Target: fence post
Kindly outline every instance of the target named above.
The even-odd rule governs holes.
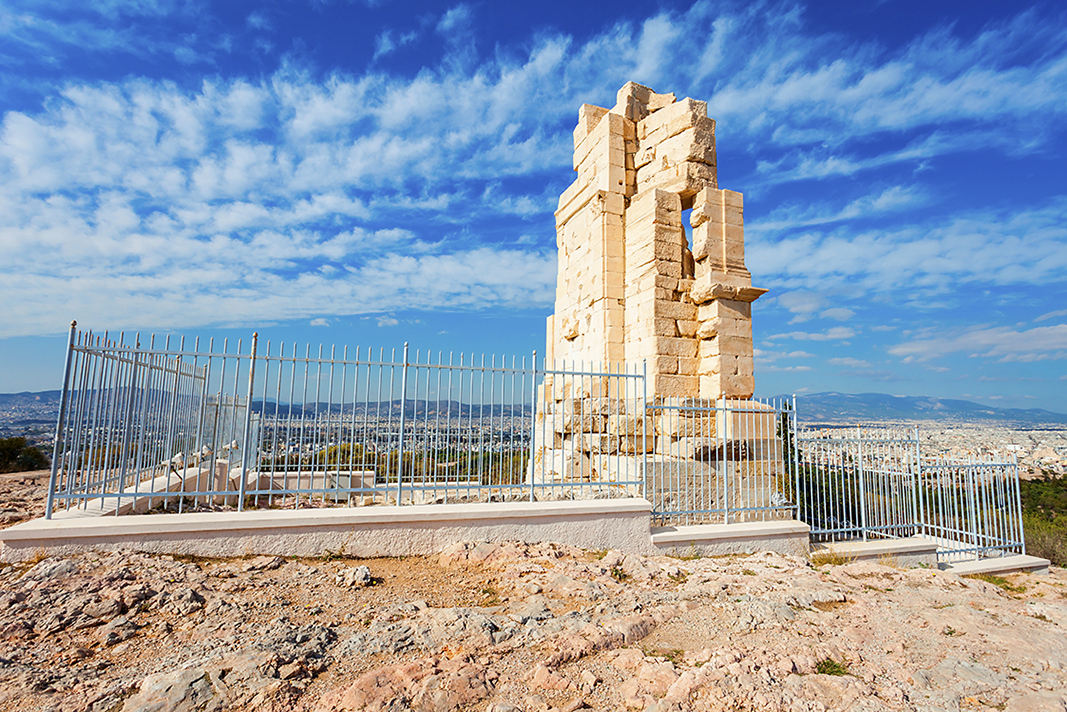
[[[537,411],[539,400],[537,393],[537,351],[534,349],[532,364],[531,400],[532,402],[531,442],[529,460],[530,498],[531,503],[535,501],[535,485],[536,449],[537,415]]]
[[[76,331],[77,322],[72,319],[66,356],[60,407],[54,441],[48,492],[47,493],[45,519],[51,519],[54,505],[54,495],[56,487],[59,461],[62,451],[60,444],[60,439],[63,432],[69,394],[69,382]]]
[[[642,359],[642,401],[640,406],[641,410],[642,436],[641,448],[642,454],[642,496],[648,501],[648,471],[647,424],[648,417],[647,388],[647,360]]]
[[[975,460],[974,456],[969,456],[968,460],[966,480],[966,487],[972,538],[974,545],[975,560],[981,559],[977,517],[978,499]]]
[[[399,507],[401,503],[404,452],[406,397],[408,369],[408,364],[409,344],[405,341],[403,351],[402,376],[401,386],[398,454],[396,503]]]
[[[717,474],[723,486],[723,524],[729,524],[730,498],[730,483],[728,459],[728,450],[727,439],[731,429],[728,421],[732,415],[727,411],[727,400],[721,397],[716,402],[716,439],[723,455],[716,460],[716,468]]]
[[[1020,554],[1026,555],[1024,524],[1023,515],[1021,504],[1021,498],[1017,462],[1017,453],[1013,453],[1012,458],[1012,471],[1013,475],[1012,479],[1013,485],[1012,490],[1016,513],[1016,531],[1021,548]]]
[[[254,332],[251,339],[250,361],[246,405],[245,419],[241,446],[242,450],[242,456],[241,479],[239,485],[238,511],[243,511],[248,479],[248,463],[251,447],[249,442],[251,430],[252,408],[252,403],[254,392],[254,385],[255,363],[257,350],[258,332]]]
[[[917,500],[917,514],[918,534],[925,534],[926,529],[925,514],[925,501],[923,482],[921,453],[920,449],[919,430],[917,425],[914,430],[915,444],[915,466],[913,470],[914,474],[914,488],[915,496]]]
[[[795,512],[795,519],[801,522],[800,462],[799,458],[798,427],[798,422],[796,406],[796,395],[792,394],[792,409],[789,426],[791,428],[790,437],[790,446],[793,464],[794,484]]]
[[[862,534],[862,540],[866,542],[868,538],[867,519],[867,507],[866,490],[865,473],[863,463],[863,447],[862,430],[857,427],[857,437],[858,467],[860,492],[859,503],[860,507]]]

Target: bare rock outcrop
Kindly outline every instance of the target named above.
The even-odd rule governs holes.
[[[696,559],[634,556],[544,544],[474,542],[451,547],[438,556],[369,560],[299,560],[276,557],[195,561],[133,553],[52,558],[0,570],[0,710],[163,712],[193,710],[294,710],[326,712],[389,710],[532,712],[579,709],[673,711],[734,709],[799,710],[937,710],[952,709],[1067,710],[1067,571],[974,580],[926,568],[906,570],[872,563],[814,567],[804,560],[773,554]]]

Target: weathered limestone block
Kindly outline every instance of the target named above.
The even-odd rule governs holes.
[[[714,433],[707,437],[693,436],[686,436],[669,439],[665,438],[657,441],[657,453],[673,458],[685,460],[707,461],[719,446],[719,441],[715,438]]]
[[[579,109],[579,116],[578,123],[573,133],[574,137],[574,145],[575,149],[579,147],[588,134],[598,125],[603,116],[607,114],[609,110],[593,105],[583,103]],[[578,155],[576,150],[575,159],[577,161]]]
[[[583,453],[600,454],[613,454],[617,452],[619,448],[619,437],[607,434],[593,434],[591,435],[583,435],[581,439],[581,449]]]
[[[661,142],[699,124],[711,121],[712,133],[714,129],[714,122],[708,119],[706,102],[694,100],[690,98],[684,98],[651,113],[637,123],[637,139],[643,144]]]
[[[640,454],[654,451],[656,437],[650,432],[645,433],[637,433],[631,436],[626,436],[620,437],[619,444],[619,453]]]
[[[620,494],[628,496],[639,496],[643,489],[642,484],[645,476],[643,457],[611,456],[602,459],[600,475],[599,480],[603,482],[621,482],[630,483],[629,486],[618,488]]]
[[[595,459],[587,456],[579,450],[540,448],[535,451],[533,459],[533,471],[541,483],[588,482],[597,480],[597,473],[594,465]]]
[[[694,376],[673,375],[667,374],[657,374],[651,378],[652,387],[657,394],[672,397],[683,397],[698,391],[699,383],[698,377]]]
[[[597,433],[606,432],[606,422],[603,416],[574,412],[556,413],[549,416],[553,430],[558,433]]]
[[[619,413],[609,416],[608,423],[608,432],[613,435],[624,436],[639,436],[644,433],[653,434],[653,425],[650,419],[638,413],[629,412],[627,413]]]

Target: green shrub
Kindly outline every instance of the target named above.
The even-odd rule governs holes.
[[[47,469],[50,465],[49,458],[35,447],[28,445],[24,437],[13,437],[0,440],[0,473],[11,473]]]
[[[1054,565],[1061,566],[1067,566],[1067,515],[1061,515],[1053,517],[1043,514],[1030,511],[1024,511],[1023,520],[1027,554],[1047,559]]]
[[[816,664],[816,672],[820,674],[836,676],[842,676],[850,674],[847,664],[836,661],[830,658],[826,658]]]
[[[1042,478],[1038,479],[1020,481],[1020,492],[1023,511],[1023,522],[1027,553],[1047,559],[1053,564],[1059,566],[1067,566],[1067,478],[1046,473]]]

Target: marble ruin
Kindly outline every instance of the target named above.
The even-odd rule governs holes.
[[[751,304],[767,290],[753,287],[744,259],[742,194],[717,187],[715,121],[707,117],[707,103],[655,92],[632,81],[623,86],[612,109],[583,104],[574,133],[574,167],[578,177],[560,198],[556,221],[559,256],[555,311],[546,324],[548,361],[585,361],[609,366],[646,361],[650,396],[749,399],[754,391]]]
[[[645,453],[652,453],[655,462],[672,462],[705,485],[718,469],[720,484],[725,481],[724,461],[747,461],[764,484],[749,489],[766,499],[779,461],[773,409],[749,400],[754,392],[751,304],[767,290],[754,287],[744,261],[743,195],[717,186],[715,122],[707,116],[706,102],[659,93],[631,81],[620,89],[613,109],[582,104],[574,134],[574,168],[578,177],[561,196],[556,214],[558,265],[555,312],[547,321],[547,360],[568,373],[579,367],[645,373],[642,393],[626,393],[622,379],[549,374],[539,396],[534,473],[535,482],[632,483],[623,489],[633,492],[647,476]]]

